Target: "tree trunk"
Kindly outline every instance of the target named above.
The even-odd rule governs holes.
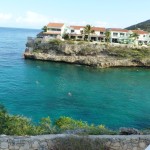
[[[88,42],[90,42],[90,34],[88,34]]]
[[[82,40],[84,41],[85,36],[86,35],[82,34]]]

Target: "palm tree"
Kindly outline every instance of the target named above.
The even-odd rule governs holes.
[[[88,41],[90,41],[90,35],[95,32],[92,28],[91,25],[86,25],[84,28],[83,33],[86,35],[88,35]]]
[[[139,38],[139,34],[135,32],[134,33],[130,35],[131,39],[132,37],[135,43],[135,45],[138,45],[137,40]]]
[[[43,32],[47,32],[47,26],[45,26],[42,28]]]
[[[86,39],[85,38],[85,35],[84,30],[81,30],[80,32],[82,36],[82,40]]]
[[[105,34],[105,38],[107,42],[107,46],[110,41],[111,36],[111,32],[110,31],[106,31]]]

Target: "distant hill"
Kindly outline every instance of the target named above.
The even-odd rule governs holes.
[[[150,20],[149,20],[142,22],[128,27],[126,29],[130,30],[134,30],[139,28],[145,31],[146,31],[150,32]]]

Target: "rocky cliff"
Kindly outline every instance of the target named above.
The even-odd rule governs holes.
[[[75,64],[85,65],[102,68],[111,67],[127,67],[138,66],[143,67],[141,66],[149,67],[150,65],[150,48],[146,47],[137,47],[126,45],[122,46],[118,45],[113,46],[113,45],[109,46],[101,44],[92,43],[84,42],[73,42],[67,41],[67,42],[55,40],[47,42],[43,42],[38,40],[36,41],[28,42],[27,44],[27,48],[24,54],[25,59],[33,59],[49,61],[63,62]]]

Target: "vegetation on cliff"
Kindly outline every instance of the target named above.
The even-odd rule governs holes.
[[[133,47],[134,48],[125,47],[123,48],[119,46],[117,47],[116,45],[115,47],[111,47],[109,48],[104,50],[103,52],[110,56],[118,57],[123,58],[140,59],[138,60],[145,58],[150,58],[150,48],[144,48],[146,47],[141,48]]]

